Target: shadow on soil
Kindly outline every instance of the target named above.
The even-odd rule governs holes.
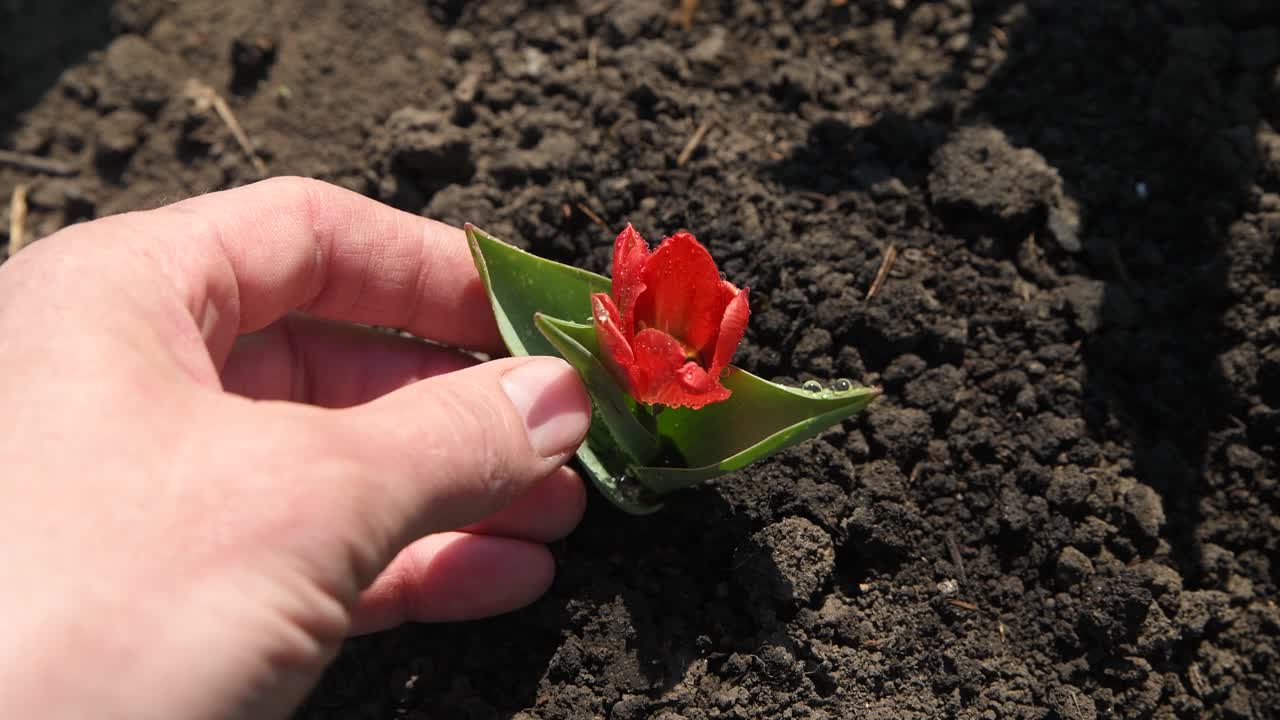
[[[114,35],[110,0],[12,0],[0,4],[0,147],[9,148],[12,143],[11,133],[21,121],[21,114],[33,105],[54,85],[65,68],[81,63],[90,52],[105,47]]]
[[[1206,518],[1204,504],[1218,501],[1231,450],[1273,444],[1280,421],[1251,414],[1250,385],[1223,360],[1246,339],[1225,315],[1247,289],[1232,281],[1232,262],[1246,242],[1232,226],[1258,207],[1257,189],[1278,190],[1264,171],[1258,136],[1280,122],[1280,101],[1274,96],[1280,55],[1280,6],[1266,3],[1189,1],[1161,3],[1019,2],[973,2],[977,16],[966,47],[932,87],[933,106],[918,117],[887,115],[860,129],[831,119],[814,123],[806,144],[769,168],[775,179],[797,190],[827,194],[860,187],[875,193],[887,178],[923,188],[933,152],[958,128],[986,125],[998,128],[1014,146],[1035,149],[1062,177],[1065,193],[1083,209],[1079,249],[1056,245],[1041,216],[1034,228],[980,218],[945,218],[950,232],[973,239],[975,251],[1013,254],[1031,229],[1038,231],[1039,245],[1062,275],[1084,277],[1096,289],[1094,319],[1073,331],[1085,369],[1083,415],[1089,435],[1100,442],[1115,440],[1132,449],[1133,466],[1116,468],[1156,490],[1162,498],[1170,557],[1189,589],[1223,589],[1205,545],[1220,544],[1237,553],[1249,549],[1247,519],[1221,510]],[[993,75],[969,73],[968,66],[997,45],[1004,53]],[[1280,274],[1280,255],[1272,255],[1270,275]],[[1133,550],[1146,556],[1158,551],[1154,545]]]
[[[873,197],[890,177],[917,188],[924,185],[931,153],[948,140],[947,129],[986,124],[1000,129],[1015,146],[1034,149],[1062,176],[1066,193],[1082,207],[1081,249],[1069,253],[1049,242],[1044,250],[1060,269],[1102,283],[1097,325],[1076,335],[1087,371],[1084,416],[1093,438],[1127,441],[1136,459],[1132,472],[1162,496],[1173,557],[1189,588],[1205,585],[1199,548],[1214,531],[1203,527],[1201,504],[1226,444],[1247,442],[1248,401],[1237,378],[1224,377],[1219,357],[1241,341],[1224,323],[1224,313],[1234,300],[1227,249],[1231,225],[1257,204],[1251,193],[1260,174],[1259,127],[1280,122],[1280,104],[1273,88],[1280,59],[1280,9],[1269,3],[1196,0],[1145,4],[992,0],[974,4],[976,15],[968,43],[933,86],[934,105],[918,118],[887,113],[863,129],[830,119],[814,123],[806,143],[768,169],[776,180],[796,190],[826,195],[854,188],[870,189]],[[1030,228],[949,217],[948,227],[983,248],[1012,253]],[[1005,51],[996,71],[964,102],[969,65],[994,44]],[[918,2],[894,14],[899,35]]]
[[[537,706],[539,686],[545,681],[590,684],[592,695],[612,704],[628,694],[656,699],[680,682],[711,637],[754,637],[734,608],[733,553],[746,540],[748,524],[736,519],[716,492],[689,492],[662,512],[671,518],[663,523],[622,514],[593,492],[584,522],[567,541],[552,546],[558,561],[558,579],[549,593],[532,606],[510,614],[476,622],[413,626],[352,641],[298,714],[305,717],[334,708],[350,708],[351,698],[385,698],[384,715],[404,707],[427,711],[430,717],[505,717],[513,709]],[[558,694],[555,700],[574,703],[587,699]],[[473,684],[492,673],[492,681],[477,689]]]
[[[1087,370],[1085,418],[1096,438],[1127,434],[1136,459],[1135,476],[1159,492],[1164,502],[1173,557],[1191,588],[1201,584],[1199,546],[1204,537],[1200,507],[1222,436],[1247,410],[1241,392],[1224,376],[1217,357],[1240,341],[1224,327],[1223,312],[1233,300],[1227,252],[1229,226],[1249,209],[1260,157],[1255,137],[1280,52],[1252,29],[1280,19],[1280,12],[1262,4],[1187,1],[1163,6],[1081,2],[1041,3],[1035,14],[1024,12],[1005,30],[1009,56],[974,103],[962,113],[962,124],[985,122],[1002,128],[1014,143],[1036,149],[1062,174],[1067,192],[1084,208],[1083,273],[1105,282],[1098,330],[1079,338]],[[996,41],[992,24],[1016,3],[992,3],[973,33],[971,49]]]

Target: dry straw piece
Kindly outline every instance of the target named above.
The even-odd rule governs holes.
[[[7,253],[10,258],[21,250],[26,244],[26,236],[25,229],[28,206],[27,199],[28,186],[20,184],[15,187],[11,196],[10,207],[10,218],[9,241]]]
[[[212,108],[227,126],[259,175],[265,178],[268,174],[268,169],[263,161],[256,153],[246,133],[224,99],[209,86],[193,78],[188,80],[184,94],[193,101],[198,109],[202,111]]]

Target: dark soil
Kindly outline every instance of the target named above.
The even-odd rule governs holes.
[[[553,258],[604,270],[614,234],[628,220],[652,238],[686,226],[708,244],[734,282],[751,287],[754,315],[738,362],[753,372],[792,381],[848,377],[885,385],[886,397],[864,416],[714,486],[687,493],[654,517],[624,517],[595,496],[582,528],[558,546],[559,580],[533,608],[482,623],[412,627],[352,642],[299,717],[551,718],[1272,718],[1280,705],[1280,452],[1280,53],[1280,6],[1271,0],[703,2],[686,30],[672,0],[217,2],[13,0],[0,6],[0,146],[69,162],[79,174],[61,179],[0,167],[0,193],[31,183],[32,233],[256,179],[225,126],[183,98],[184,81],[197,77],[226,96],[273,172],[314,175],[447,222],[471,222]],[[888,247],[898,254],[881,292],[865,297]],[[704,122],[710,128],[683,165],[676,158]]]

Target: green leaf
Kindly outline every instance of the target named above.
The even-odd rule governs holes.
[[[465,231],[472,257],[490,301],[505,344],[512,355],[563,355],[567,358],[575,351],[559,352],[556,346],[537,326],[534,315],[541,313],[558,318],[591,318],[590,293],[610,291],[610,280],[593,273],[535,256],[495,238],[479,228],[467,224]],[[577,455],[585,474],[609,500],[621,509],[632,514],[648,514],[661,508],[651,493],[637,482],[632,468],[637,461],[626,458],[615,446],[609,415],[602,408],[616,408],[616,402],[603,398],[600,390],[593,388],[593,423],[586,442],[579,448]],[[594,362],[595,338],[593,330],[589,347]],[[583,373],[585,383],[591,384],[588,373]]]
[[[578,450],[577,457],[585,474],[605,497],[618,508],[632,515],[647,515],[662,509],[662,504],[654,493],[641,485],[624,463],[620,465],[616,459],[609,459],[601,453],[597,453],[597,448],[607,448],[607,440],[597,440],[593,437],[597,431],[594,426],[588,438]]]
[[[534,315],[539,312],[552,317],[570,320],[589,321],[592,313],[589,295],[596,292],[610,293],[611,284],[608,279],[588,271],[541,258],[499,240],[480,229],[468,224],[465,231],[473,259],[490,300],[505,344],[512,355],[556,355],[556,349],[534,325]]]
[[[839,392],[831,390],[812,392],[773,383],[731,366],[722,382],[733,392],[729,400],[694,411],[687,408],[665,408],[655,417],[625,394],[602,361],[594,327],[574,320],[591,318],[590,294],[610,291],[610,281],[602,276],[535,256],[509,245],[468,224],[466,233],[473,258],[491,302],[505,343],[513,355],[562,355],[581,373],[593,399],[593,426],[578,455],[584,470],[602,493],[624,511],[641,514],[660,509],[660,496],[739,469],[770,454],[814,437],[830,426],[865,409],[881,392],[877,388],[853,387]]]
[[[729,399],[694,411],[687,408],[668,408],[658,416],[658,434],[671,440],[686,462],[686,468],[642,467],[637,469],[640,482],[660,494],[690,486],[729,472],[735,471],[776,452],[815,437],[831,426],[862,411],[882,393],[879,388],[853,386],[843,391],[826,390],[812,392],[770,382],[732,365],[722,382],[733,393]]]
[[[813,392],[769,382],[747,371],[731,366],[722,382],[733,393],[728,400],[706,406],[697,411],[686,408],[664,408],[657,416],[657,434],[670,442],[677,455],[683,462],[681,466],[637,466],[630,468],[642,485],[660,494],[691,486],[738,469],[778,451],[813,438],[829,427],[865,409],[882,392],[877,388],[855,386],[843,391],[826,389]],[[543,318],[578,348],[598,350],[594,326]],[[597,356],[594,365],[612,382],[611,377]],[[615,383],[609,383],[620,392]]]
[[[534,324],[569,363],[580,373],[594,402],[594,407],[623,452],[638,464],[650,461],[657,457],[659,444],[656,436],[641,424],[635,403],[600,360],[597,337],[592,326],[575,323],[538,313],[534,317]]]

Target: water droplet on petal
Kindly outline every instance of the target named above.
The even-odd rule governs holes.
[[[719,277],[722,281],[727,280],[727,273],[724,271],[719,271]]]
[[[817,393],[823,390],[822,384],[815,380],[808,380],[801,385],[801,389],[807,392]]]
[[[853,386],[852,382],[848,379],[844,378],[839,378],[834,381],[832,385],[832,389],[837,392],[847,392],[851,390]]]

